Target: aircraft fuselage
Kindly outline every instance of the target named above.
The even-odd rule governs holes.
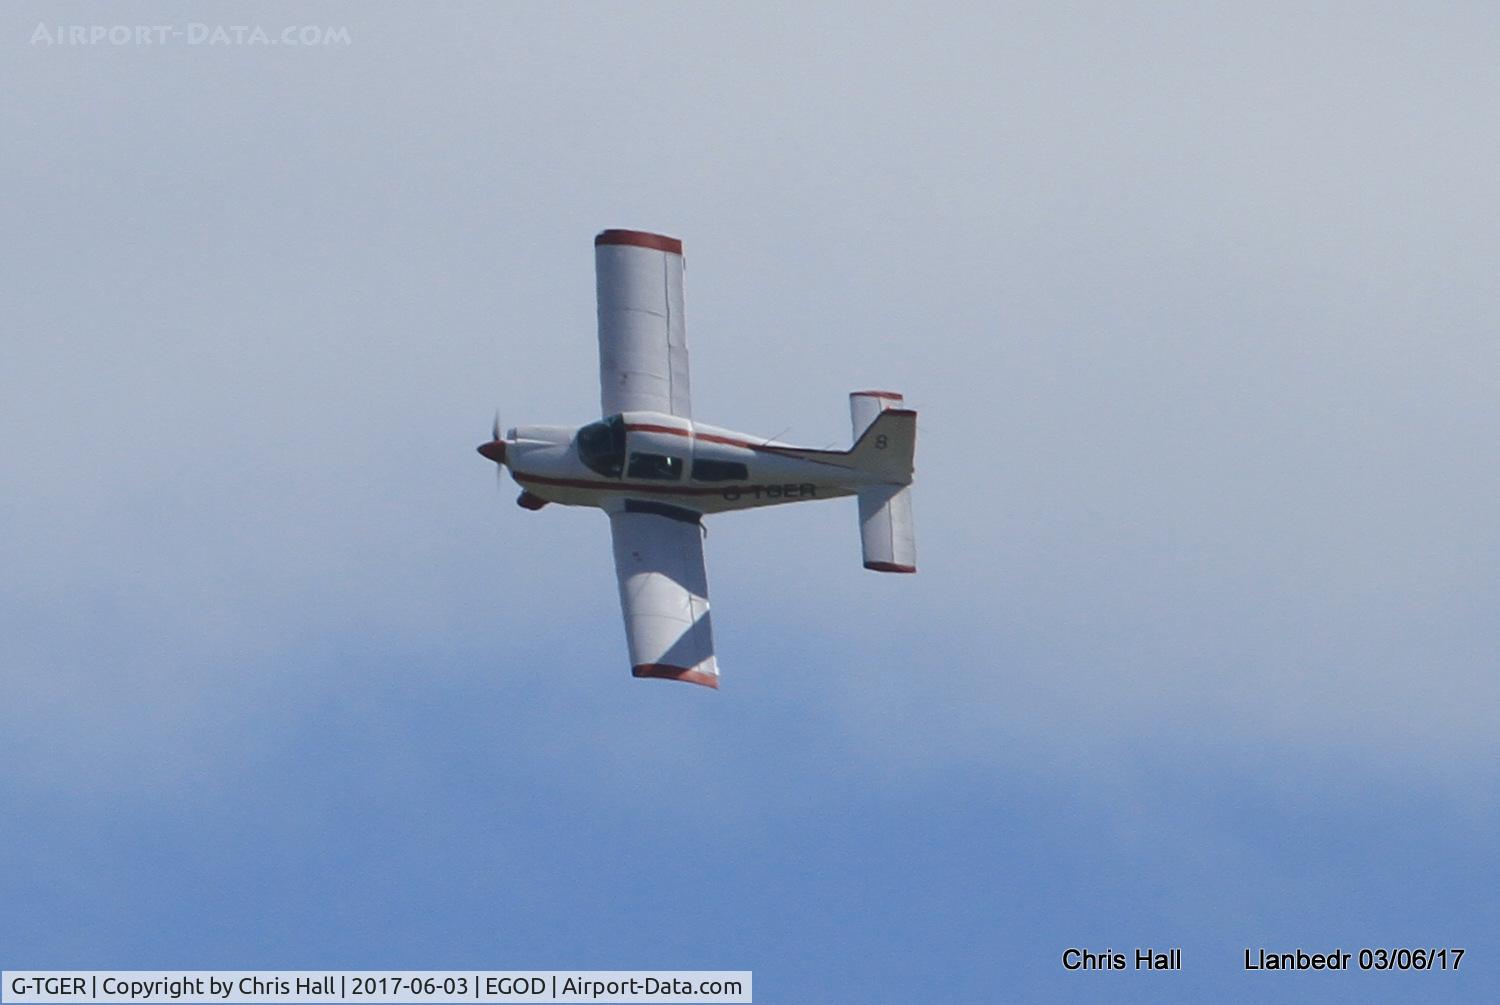
[[[509,430],[503,442],[503,462],[524,492],[520,504],[531,509],[546,503],[596,507],[614,512],[646,503],[702,514],[851,495],[879,479],[855,467],[847,452],[803,448],[655,412],[627,412],[583,426],[523,426]]]

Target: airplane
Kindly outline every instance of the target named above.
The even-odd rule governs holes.
[[[684,315],[682,242],[675,238],[633,230],[608,229],[595,236],[595,254],[602,419],[580,426],[518,426],[501,435],[497,416],[490,440],[476,449],[509,473],[522,490],[516,503],[530,511],[552,504],[597,507],[610,516],[615,566],[633,676],[719,687],[719,669],[713,644],[703,546],[705,514],[856,495],[865,568],[882,573],[915,573],[916,565],[911,498],[916,418],[899,393],[872,389],[849,394],[854,443],[847,451],[811,449],[693,421]]]

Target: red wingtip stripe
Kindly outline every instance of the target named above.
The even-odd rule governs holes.
[[[868,561],[863,564],[865,568],[873,571],[895,573],[914,573],[918,570],[913,566],[877,561]]]
[[[608,245],[622,245],[642,247],[678,255],[682,255],[682,241],[676,238],[645,232],[621,229],[607,229],[597,235],[594,242],[596,247]]]
[[[881,398],[899,401],[904,400],[904,396],[898,392],[879,390],[866,390],[851,392],[851,397],[866,396]]]
[[[683,681],[718,689],[718,676],[691,669],[664,664],[641,664],[632,667],[632,676],[639,678],[657,678]]]

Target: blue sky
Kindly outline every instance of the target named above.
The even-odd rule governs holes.
[[[1495,992],[1497,798],[1497,379],[1496,16],[1483,8],[1016,6],[995,12],[811,9],[111,6],[107,23],[346,25],[348,47],[29,46],[36,23],[97,23],[94,6],[10,6],[0,21],[0,233],[5,355],[0,371],[0,801],[0,964],[6,967],[753,969],[758,1001],[1480,999]],[[852,502],[729,515],[709,521],[708,563],[723,684],[720,692],[629,678],[604,519],[584,511],[522,512],[474,451],[497,404],[505,422],[585,422],[597,408],[591,235],[612,225],[683,238],[696,417],[816,446],[847,441],[849,389],[894,386],[919,410],[916,577],[864,573]],[[1465,945],[1460,974],[1245,975],[1243,948]],[[1069,947],[1184,946],[1183,975],[1066,974],[1058,958]]]

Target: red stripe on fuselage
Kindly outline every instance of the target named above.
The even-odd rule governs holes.
[[[677,427],[652,424],[637,423],[637,424],[626,424],[627,431],[642,432],[657,432],[686,437],[693,435],[689,430]]]
[[[628,432],[654,432],[699,439],[709,442],[781,456],[789,456],[815,463],[839,467],[847,466],[803,456],[807,454],[822,454],[832,456],[844,456],[846,452],[793,447],[768,444],[759,444],[735,438],[674,427],[651,424],[639,423],[625,425]]]
[[[564,487],[603,490],[619,493],[650,493],[692,496],[711,496],[733,491],[749,495],[767,490],[773,485],[767,484],[758,485],[725,483],[712,487],[704,487],[608,481],[589,479],[558,478],[513,472],[514,479],[523,484],[527,482]],[[785,483],[774,483],[777,488]]]

